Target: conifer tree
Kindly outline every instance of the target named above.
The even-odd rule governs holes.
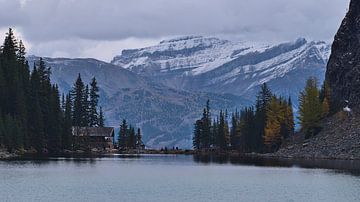
[[[71,148],[72,142],[72,110],[70,94],[69,93],[66,97],[65,102],[64,117],[62,135],[62,143],[63,149],[73,149]]]
[[[134,149],[136,146],[135,130],[132,126],[131,126],[130,125],[129,130],[127,145],[127,148]]]
[[[76,126],[86,126],[87,124],[86,125],[87,122],[85,118],[87,114],[86,113],[86,103],[84,103],[84,98],[86,97],[85,86],[81,78],[81,75],[79,74],[77,79],[75,83],[71,93],[71,97],[73,100],[73,113],[72,111],[73,119],[73,125]]]
[[[126,121],[127,120],[123,119],[122,124],[121,122],[118,138],[118,142],[119,148],[125,149],[127,145],[126,143],[127,143],[128,126]]]
[[[105,124],[104,123],[105,121],[103,113],[102,107],[100,107],[99,118],[98,119],[99,127],[104,127]]]
[[[97,110],[99,95],[99,89],[97,85],[97,81],[96,81],[95,77],[94,77],[91,82],[90,87],[91,85],[90,94],[90,101],[89,106],[90,110],[89,117],[90,121],[90,126],[95,127],[95,126],[99,126],[99,120],[98,115],[99,117]]]
[[[239,137],[237,132],[238,124],[237,109],[236,112],[232,114],[231,118],[231,122],[230,139],[230,143],[232,148],[237,148],[235,147],[239,146]]]
[[[265,135],[266,119],[266,112],[268,105],[270,102],[273,95],[271,91],[268,87],[266,83],[264,83],[261,87],[260,91],[257,96],[256,103],[256,130],[254,139],[257,146],[257,151],[260,151],[263,143],[263,136]]]
[[[139,148],[143,145],[141,132],[140,128],[137,129],[136,140],[136,148]]]
[[[34,66],[33,70],[31,74],[30,85],[30,92],[29,113],[29,117],[30,115],[29,120],[30,146],[34,148],[39,152],[41,152],[45,145],[45,143],[44,138],[45,140],[44,121],[42,111],[40,105],[40,77],[36,66],[34,64]]]
[[[203,116],[201,120],[202,120],[202,125],[201,142],[201,148],[210,148],[210,143],[211,123],[210,106],[210,102],[211,101],[207,100],[206,106],[203,111]]]
[[[2,112],[0,110],[0,148],[3,148],[5,144],[4,145],[4,140],[5,132],[6,132],[4,128],[4,124]]]
[[[202,127],[202,122],[201,120],[197,120],[194,127],[193,142],[193,148],[198,150],[201,149],[201,141],[202,131],[203,125]]]
[[[51,96],[49,101],[50,107],[50,114],[47,118],[49,119],[47,129],[48,127],[50,132],[51,131],[48,135],[48,149],[52,152],[59,152],[62,148],[62,135],[63,135],[62,131],[63,123],[62,124],[63,119],[62,114],[63,116],[60,106],[60,101],[58,87],[57,85],[53,85],[51,91]]]
[[[301,127],[301,130],[305,133],[305,137],[308,138],[318,133],[321,129],[319,122],[321,119],[323,115],[323,107],[319,97],[319,93],[317,85],[317,79],[312,77],[307,80],[305,88],[300,94],[299,99],[300,104],[299,111],[299,119]]]
[[[267,120],[265,129],[264,140],[264,144],[266,147],[267,151],[271,151],[270,152],[274,151],[278,149],[280,145],[282,140],[281,133],[281,128],[283,121],[284,119],[285,121],[284,111],[280,103],[275,96],[273,96],[268,106],[266,116],[267,114]]]
[[[216,146],[221,149],[226,149],[228,145],[227,141],[228,137],[227,138],[228,133],[226,125],[225,116],[224,112],[221,109],[219,116],[220,117],[219,124],[218,132],[216,142]]]
[[[90,108],[89,95],[90,97],[89,87],[87,84],[85,87],[85,90],[83,98],[83,107],[84,107],[83,109],[84,113],[82,119],[83,123],[81,124],[84,126],[90,126],[90,119],[91,115],[90,112]]]

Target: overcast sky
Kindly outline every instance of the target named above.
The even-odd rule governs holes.
[[[91,57],[107,61],[111,60],[115,55],[120,54],[122,49],[137,48],[157,44],[160,40],[183,35],[203,35],[220,36],[227,39],[257,41],[284,41],[293,40],[299,37],[305,37],[310,39],[331,41],[345,14],[350,0],[96,0],[0,0],[0,33],[1,41],[9,26],[13,27],[17,36],[24,40],[29,54],[35,54],[40,56],[61,57]]]

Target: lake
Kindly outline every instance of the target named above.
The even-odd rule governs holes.
[[[110,155],[105,157],[91,158],[37,158],[6,161],[0,161],[0,201],[136,201],[225,201],[360,201],[360,162],[356,161],[286,161],[258,159],[242,159],[226,157],[199,157],[188,155],[144,155],[140,156]]]

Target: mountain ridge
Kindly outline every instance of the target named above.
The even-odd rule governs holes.
[[[58,84],[62,92],[68,92],[79,72],[87,84],[94,75],[98,80],[101,97],[100,104],[104,109],[108,125],[117,126],[123,118],[143,129],[145,142],[148,147],[158,148],[168,146],[177,146],[183,148],[190,148],[194,120],[199,119],[206,100],[210,98],[214,116],[221,109],[228,109],[230,112],[253,104],[260,84],[267,82],[274,93],[285,96],[291,96],[294,101],[294,107],[297,107],[297,96],[309,76],[318,76],[320,82],[322,81],[329,52],[329,45],[324,42],[307,41],[304,37],[291,42],[269,45],[260,44],[250,45],[244,42],[233,42],[213,37],[191,36],[162,41],[155,46],[122,51],[123,55],[114,57],[112,63],[105,62],[90,58],[44,58],[45,63],[52,68],[52,81]],[[28,59],[30,64],[39,58],[30,55]]]

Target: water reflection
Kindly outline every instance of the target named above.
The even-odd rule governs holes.
[[[269,167],[290,167],[313,168],[331,169],[348,171],[354,174],[360,175],[360,160],[328,160],[324,159],[320,160],[306,159],[280,159],[270,158],[248,157],[242,157],[226,155],[194,155],[193,158],[194,162],[206,164],[221,164],[244,165],[260,166]]]
[[[45,166],[51,164],[58,164],[59,162],[73,164],[77,166],[94,166],[99,161],[103,161],[107,160],[112,161],[119,161],[121,162],[129,160],[135,161],[138,160],[147,161],[151,164],[177,164],[181,162],[183,164],[200,164],[204,165],[219,164],[244,165],[250,166],[273,167],[292,167],[309,168],[332,169],[337,172],[349,172],[352,174],[360,176],[360,160],[323,160],[301,159],[282,159],[251,157],[243,157],[227,155],[155,155],[128,155],[112,154],[110,155],[79,155],[45,156],[24,156],[20,158],[5,161],[8,164],[15,165],[22,167],[31,164],[34,166]]]

